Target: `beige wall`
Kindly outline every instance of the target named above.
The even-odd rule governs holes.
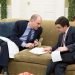
[[[69,3],[68,0],[65,0],[65,7],[68,7]],[[11,4],[11,0],[7,0],[7,2],[10,6]]]
[[[68,12],[67,14],[68,10],[69,3],[68,0],[65,0],[65,4],[64,5],[65,9],[64,13],[65,11],[65,16],[67,16]],[[24,5],[24,7],[28,6],[24,3],[26,2],[33,1],[31,0],[26,0],[24,1],[25,0],[21,1],[21,5],[23,1],[24,2],[22,6]],[[11,9],[12,0],[7,0],[8,7],[9,5],[10,7],[9,8]],[[21,10],[25,11],[26,8],[23,9],[22,7]],[[26,13],[21,13],[23,14],[27,13],[25,12]],[[28,15],[29,15],[29,14],[28,13]]]
[[[68,0],[65,0],[65,8],[63,9],[65,9],[64,13],[67,18],[68,16],[68,10],[69,4]]]
[[[68,0],[65,0],[65,7],[68,7],[69,3]],[[7,0],[8,5],[11,5],[11,0]]]
[[[69,4],[68,0],[65,0],[65,7],[68,7],[69,5]]]
[[[12,18],[17,18],[15,17],[20,18],[18,17],[22,18],[29,19],[31,15],[36,13],[37,14],[41,15],[43,18],[44,19],[49,19],[54,20],[58,18],[60,16],[64,16],[64,10],[65,6],[64,3],[65,5],[65,0],[43,0],[45,1],[41,0],[11,0],[11,4],[13,4],[11,6],[12,10],[11,14],[12,12]]]

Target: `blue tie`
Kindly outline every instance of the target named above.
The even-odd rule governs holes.
[[[27,37],[27,43],[30,41],[32,32],[32,30],[31,28]]]

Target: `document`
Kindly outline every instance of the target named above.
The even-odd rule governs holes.
[[[28,52],[32,52],[31,53],[40,55],[41,54],[47,53],[47,51],[46,53],[42,47],[41,48],[37,47],[32,49]]]
[[[60,51],[56,50],[51,53],[52,61],[55,62],[62,61],[62,60],[61,56]]]
[[[19,48],[18,47],[14,42],[7,38],[2,36],[0,36],[0,39],[6,42],[7,42],[9,54],[9,58],[14,58],[17,53],[19,53]],[[1,46],[0,49],[1,51]]]

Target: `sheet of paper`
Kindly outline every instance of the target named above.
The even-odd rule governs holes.
[[[42,54],[47,53],[42,49],[44,48],[39,48],[37,47],[32,49],[28,52],[30,52],[34,54]]]
[[[54,51],[51,53],[52,61],[55,62],[62,61],[62,60],[61,56],[60,51],[54,50],[56,51]]]

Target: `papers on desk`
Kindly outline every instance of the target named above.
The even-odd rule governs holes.
[[[47,51],[46,53],[42,47],[41,48],[35,47],[37,48],[34,48],[28,52],[32,52],[31,53],[40,55],[41,54],[47,53]]]
[[[62,61],[62,60],[61,56],[60,51],[56,50],[51,53],[52,61],[55,62]]]

